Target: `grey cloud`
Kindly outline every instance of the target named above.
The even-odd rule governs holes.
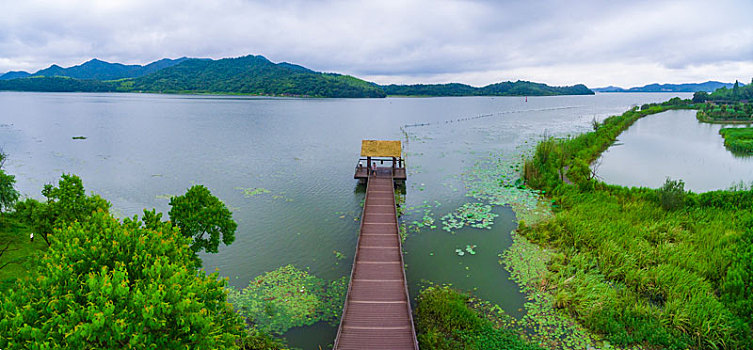
[[[598,67],[632,67],[643,76],[632,79],[653,82],[658,77],[683,70],[699,75],[697,66],[712,67],[714,63],[740,63],[740,67],[749,67],[753,57],[753,26],[747,17],[753,10],[753,3],[746,0],[709,2],[693,1],[638,1],[624,2],[543,0],[539,1],[298,1],[276,2],[232,0],[205,1],[201,0],[165,1],[132,0],[128,1],[13,2],[0,16],[0,72],[18,69],[36,70],[54,63],[65,65],[78,64],[93,57],[125,63],[144,63],[164,57],[192,56],[216,58],[260,53],[275,61],[287,61],[324,71],[333,71],[360,76],[377,76],[398,83],[411,77],[422,77],[432,81],[446,77],[482,80],[486,73],[488,83],[499,80],[501,74],[524,71],[521,75],[553,84],[569,84],[613,77],[613,84],[627,84],[625,76]],[[568,67],[573,71],[594,71],[580,80],[552,67]],[[711,69],[705,78],[723,79]]]

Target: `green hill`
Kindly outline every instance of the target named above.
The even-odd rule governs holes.
[[[131,91],[160,92],[219,93],[329,97],[384,97],[385,93],[378,86],[350,76],[328,73],[315,72],[300,66],[287,63],[274,64],[262,56],[248,56],[215,60],[189,59],[177,65],[160,70],[152,74],[122,83],[120,89]]]
[[[104,82],[97,80],[85,79],[77,79],[66,77],[31,77],[27,78],[20,78],[8,80],[0,80],[0,90],[19,91],[54,92],[110,92],[115,91],[116,84],[109,82]]]
[[[55,77],[68,77],[78,79],[111,80],[140,77],[177,64],[187,59],[185,57],[177,59],[163,59],[151,63],[147,65],[126,65],[118,63],[111,63],[95,59],[90,60],[80,65],[64,68],[57,65],[53,65],[45,69],[40,70],[30,75],[34,76]]]
[[[702,83],[670,84],[651,84],[640,87],[634,87],[627,89],[611,86],[603,88],[596,88],[592,91],[601,92],[682,92],[713,91],[719,88],[724,87],[730,88],[734,84],[728,83],[724,83],[716,81],[709,81]]]
[[[584,85],[580,84],[572,86],[558,87],[549,86],[545,84],[522,81],[504,82],[488,85],[480,88],[458,83],[442,84],[391,85],[381,86],[388,95],[413,96],[542,96],[565,95],[591,95],[595,93],[589,89]]]
[[[58,92],[116,92],[195,93],[326,97],[345,98],[384,97],[388,95],[417,96],[528,96],[583,95],[594,93],[582,84],[573,86],[555,87],[526,81],[504,82],[478,87],[458,83],[440,84],[394,85],[381,86],[347,75],[317,72],[301,66],[285,62],[274,63],[261,56],[248,56],[215,60],[210,59],[182,58],[174,60],[164,59],[144,66],[110,63],[95,59],[66,69],[54,64],[29,76],[24,72],[9,72],[6,80],[0,79],[0,90]]]
[[[0,75],[0,80],[7,80],[21,78],[25,78],[31,76],[31,74],[27,72],[23,71],[11,71]]]

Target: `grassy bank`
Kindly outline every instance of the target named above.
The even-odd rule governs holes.
[[[650,348],[670,348],[675,349],[750,348],[753,340],[750,327],[753,308],[752,274],[753,250],[749,245],[753,239],[753,191],[719,191],[697,194],[686,192],[681,181],[668,181],[662,189],[628,188],[607,185],[596,180],[589,166],[625,129],[644,116],[675,108],[686,108],[690,105],[666,103],[626,112],[595,125],[595,131],[564,140],[547,139],[539,144],[534,155],[525,162],[524,171],[527,184],[546,192],[556,205],[554,218],[533,226],[521,226],[518,231],[529,240],[554,251],[540,284],[554,296],[554,306],[565,311],[590,330],[601,334],[615,345],[639,345]]]
[[[719,132],[724,139],[724,144],[726,148],[737,154],[753,155],[753,128],[722,128]]]
[[[32,243],[29,236],[30,230],[9,214],[4,213],[0,215],[0,258],[0,290],[7,289],[18,278],[27,275],[35,252],[46,250],[47,245],[41,237],[37,237]]]
[[[478,349],[535,350],[540,348],[521,339],[519,334],[505,327],[509,322],[509,317],[504,314],[499,307],[493,306],[447,287],[431,286],[422,291],[418,297],[418,304],[415,311],[418,341],[420,349]]]

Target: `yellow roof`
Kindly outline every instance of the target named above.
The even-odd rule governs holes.
[[[368,140],[362,140],[361,156],[370,157],[401,157],[401,141]]]

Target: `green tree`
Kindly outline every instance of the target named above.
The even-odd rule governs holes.
[[[19,193],[15,190],[14,186],[15,182],[15,177],[12,175],[6,174],[2,168],[7,157],[7,156],[0,147],[0,212],[2,212],[4,208],[6,209],[12,207],[19,197]]]
[[[687,194],[684,188],[684,181],[680,180],[673,180],[667,177],[664,184],[659,190],[659,195],[660,205],[666,210],[673,210],[681,208],[685,205]]]
[[[131,347],[165,349],[216,349],[233,348],[244,331],[242,322],[226,299],[226,280],[218,278],[217,274],[197,273],[193,252],[189,248],[190,240],[181,236],[177,229],[163,226],[158,230],[149,230],[136,218],[119,221],[100,209],[84,222],[73,222],[70,226],[54,231],[57,237],[42,257],[33,277],[19,280],[14,288],[0,296],[0,349],[46,348],[109,349]]]
[[[192,238],[191,248],[194,252],[205,251],[211,253],[217,253],[220,240],[226,245],[230,245],[234,240],[234,234],[238,224],[232,219],[232,214],[228,208],[205,187],[201,185],[194,185],[184,195],[172,197],[169,203],[171,208],[168,214],[172,223],[179,228],[183,236]]]
[[[98,210],[109,211],[110,203],[97,195],[86,196],[81,178],[72,174],[62,174],[57,187],[50,184],[45,185],[42,194],[47,198],[44,203],[30,198],[16,204],[15,208],[18,216],[21,220],[44,238],[48,245],[51,245],[48,237],[54,228],[62,228],[77,221],[82,222],[88,220],[92,213]]]
[[[694,93],[692,100],[695,103],[702,103],[707,101],[709,97],[709,95],[707,92],[703,91],[698,91]]]
[[[19,196],[19,194],[14,187],[15,181],[15,176],[7,174],[2,170],[0,168],[0,212],[13,206],[17,200]]]

